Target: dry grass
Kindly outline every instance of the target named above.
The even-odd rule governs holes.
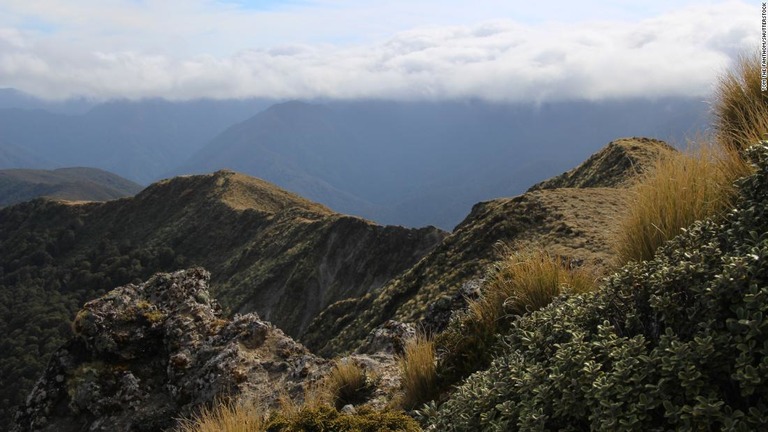
[[[720,149],[711,144],[701,146],[698,150],[675,154],[660,159],[655,166],[631,191],[631,202],[624,217],[620,222],[614,246],[618,266],[633,261],[650,260],[658,247],[681,232],[695,221],[716,216],[732,206],[736,191],[733,183],[736,179],[749,173],[750,168],[741,158],[736,149]]]
[[[760,89],[760,58],[757,54],[740,56],[733,70],[722,75],[719,81],[713,106],[715,121],[715,144],[703,139],[697,150],[662,158],[656,165],[634,188],[631,195],[632,200],[620,224],[614,243],[617,265],[622,265],[630,261],[650,260],[658,247],[698,220],[715,217],[732,206],[736,193],[734,185],[735,180],[749,174],[753,168],[742,159],[742,150],[766,138],[768,131],[768,98]]]
[[[438,387],[437,382],[436,361],[434,340],[421,334],[406,342],[403,355],[397,360],[401,375],[401,383],[403,394],[399,404],[404,409],[412,409],[435,398],[437,394]]]
[[[364,401],[366,396],[369,392],[370,388],[365,370],[350,359],[344,360],[337,360],[331,372],[325,381],[325,388],[337,409],[339,409],[348,404],[357,404]]]
[[[765,139],[768,132],[768,95],[762,92],[760,86],[760,56],[758,51],[751,55],[742,55],[737,61],[734,69],[722,75],[718,83],[713,109],[715,117],[716,138],[723,147],[730,149],[743,149]]]
[[[212,408],[204,408],[197,414],[189,419],[182,419],[176,429],[176,432],[260,432],[264,430],[265,424],[265,412],[263,408],[257,404],[253,403],[221,403]]]
[[[553,298],[564,292],[582,293],[592,291],[595,286],[595,274],[584,268],[572,268],[569,262],[558,256],[552,256],[542,249],[529,252],[508,252],[505,258],[496,263],[488,274],[482,296],[478,299],[469,302],[469,312],[475,321],[485,323],[491,333],[495,333],[496,324],[501,317],[507,314],[520,315],[537,310],[549,304]]]
[[[498,347],[498,335],[507,332],[515,316],[535,311],[548,305],[556,297],[564,293],[582,293],[594,291],[599,274],[590,268],[572,266],[568,260],[539,249],[516,251],[510,248],[502,248],[501,253],[502,258],[489,270],[479,298],[468,302],[468,310],[451,322],[446,330],[437,336],[437,343],[440,356],[438,367],[441,388],[446,389],[477,371],[488,367]]]

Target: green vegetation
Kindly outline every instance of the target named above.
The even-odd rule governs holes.
[[[276,412],[270,417],[264,430],[268,432],[323,432],[327,431],[350,432],[417,432],[421,430],[417,422],[401,411],[375,411],[363,408],[354,414],[348,414],[342,413],[328,406],[318,406],[320,407],[303,408],[287,415],[281,412]]]
[[[108,237],[99,239],[91,239],[82,219],[89,206],[68,206],[40,200],[3,209],[0,216],[0,255],[0,343],[0,420],[9,418],[15,405],[20,404],[39,376],[50,354],[70,337],[70,321],[81,304],[116,286],[149,277],[156,270],[184,266],[184,258],[175,254],[170,248],[159,246],[135,247],[128,241],[116,243]],[[91,242],[91,248],[85,249],[75,247],[85,241]]]
[[[417,422],[403,412],[390,410],[382,411],[375,411],[368,408],[360,408],[354,413],[342,413],[327,404],[309,404],[297,406],[289,402],[283,404],[279,409],[271,410],[256,402],[239,404],[221,403],[212,408],[205,408],[190,418],[180,420],[175,432],[383,432],[417,432],[421,430]]]
[[[661,247],[653,260],[627,265],[611,277],[597,293],[557,299],[550,306],[517,320],[503,338],[504,349],[487,370],[469,377],[429,420],[438,430],[474,431],[481,430],[694,430],[761,430],[768,427],[768,363],[768,322],[763,318],[768,310],[768,188],[768,145],[757,146],[749,153],[758,166],[757,173],[741,181],[738,205],[719,224],[713,221],[698,222],[681,235]]]
[[[467,311],[453,319],[446,330],[436,337],[437,348],[440,353],[439,370],[441,386],[445,388],[465,378],[473,372],[487,368],[496,350],[498,334],[507,332],[515,318],[542,308],[551,303],[554,298],[564,293],[576,294],[594,291],[596,284],[596,277],[594,273],[582,267],[573,268],[567,260],[540,250],[534,250],[529,252],[508,252],[504,258],[491,267],[478,299],[469,301]]]

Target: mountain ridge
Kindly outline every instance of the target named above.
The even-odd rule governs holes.
[[[0,209],[0,328],[6,329],[0,361],[0,401],[5,401],[0,418],[8,419],[10,406],[19,403],[53,350],[69,334],[68,323],[81,304],[116,286],[144,280],[156,272],[203,266],[212,272],[211,290],[229,314],[255,312],[299,340],[317,314],[330,303],[373,290],[407,268],[443,240],[445,233],[434,227],[416,229],[378,225],[360,218],[342,215],[265,182],[228,171],[165,180],[147,188],[134,197],[105,202],[78,203],[35,200]]]
[[[609,165],[596,165],[609,168],[601,184],[611,184],[615,187],[588,187],[596,178],[593,170],[577,168],[556,178],[565,178],[572,184],[579,184],[584,187],[544,188],[536,189],[512,198],[501,198],[475,204],[469,214],[444,241],[412,268],[377,291],[359,298],[345,300],[331,306],[319,315],[318,322],[310,326],[315,330],[305,337],[304,342],[313,351],[328,356],[338,355],[357,348],[374,328],[389,319],[420,323],[427,329],[438,330],[447,323],[426,318],[430,308],[433,315],[450,316],[451,300],[465,283],[482,277],[485,267],[499,258],[499,246],[512,246],[516,248],[541,248],[574,261],[599,267],[611,261],[610,243],[611,227],[623,209],[626,187],[645,169],[654,163],[654,159],[646,156],[674,150],[661,141],[635,137],[612,141],[580,166],[591,167],[597,161],[624,159],[617,170]],[[320,322],[333,323],[331,328],[326,327]]]

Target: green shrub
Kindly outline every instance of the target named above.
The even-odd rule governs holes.
[[[747,152],[756,162],[758,172],[740,181],[739,204],[719,222],[701,221],[661,248],[653,260],[629,264],[610,277],[597,293],[556,299],[551,305],[516,321],[503,338],[504,349],[487,370],[471,376],[428,420],[435,430],[473,431],[497,430],[768,430],[768,235],[768,145],[759,145]]]

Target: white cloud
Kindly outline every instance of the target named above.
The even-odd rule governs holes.
[[[380,36],[403,24],[392,24],[398,16],[409,24],[404,2],[387,8],[373,1],[367,9],[344,10],[337,2],[312,3],[308,6],[250,13],[227,6],[172,0],[149,0],[129,6],[115,0],[84,0],[72,3],[8,0],[5,9],[0,9],[0,61],[0,86],[14,87],[44,97],[59,98],[82,95],[100,98],[121,97],[135,98],[159,96],[173,99],[263,96],[281,98],[386,98],[407,99],[476,97],[493,100],[591,99],[630,96],[707,95],[716,77],[736,52],[758,46],[760,17],[758,7],[741,2],[694,5],[673,10],[659,9],[659,15],[633,20],[623,19],[619,10],[607,14],[612,19],[559,21],[528,18],[529,22],[502,18],[465,25],[444,25],[459,20],[455,2],[445,2],[444,10],[432,3],[438,25],[399,31],[386,38]],[[23,27],[28,15],[55,28],[46,32]],[[488,17],[469,8],[464,19]],[[221,46],[252,47],[230,53]],[[333,22],[338,27],[347,22],[355,23],[334,33]],[[413,13],[425,13],[425,5],[408,9]],[[487,2],[504,11],[503,2]],[[286,36],[290,29],[298,29],[293,37]],[[365,33],[363,23],[375,30]],[[372,21],[360,22],[365,15]],[[109,8],[120,3],[118,11]]]

